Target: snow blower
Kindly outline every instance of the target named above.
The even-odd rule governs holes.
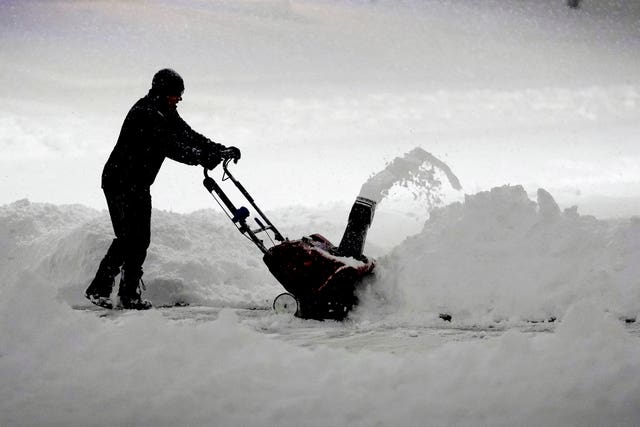
[[[251,213],[246,206],[237,207],[205,168],[203,184],[242,235],[255,244],[263,254],[263,260],[272,274],[287,291],[277,296],[273,302],[273,309],[279,313],[290,313],[302,318],[343,320],[357,302],[356,287],[375,268],[375,262],[364,256],[363,251],[367,232],[372,221],[376,203],[369,199],[358,197],[350,212],[346,229],[340,243],[337,247],[320,234],[312,234],[297,240],[290,240],[284,237],[260,209],[245,188],[228,170],[229,161],[224,161],[223,166],[223,175],[221,181],[230,180],[254,210],[253,221],[256,226],[250,225]],[[261,236],[266,236],[269,242],[265,243]]]

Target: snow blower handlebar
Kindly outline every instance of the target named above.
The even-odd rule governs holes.
[[[206,168],[204,168],[204,174],[205,178],[203,184],[212,195],[241,233],[254,243],[264,254],[268,251],[262,240],[258,238],[257,234],[263,232],[268,234],[267,231],[271,230],[276,240],[280,242],[286,241],[285,239],[266,216],[259,208],[253,199],[239,181],[229,172],[228,167],[230,159],[223,161],[223,174],[222,181],[231,180],[235,186],[256,211],[259,216],[254,218],[259,228],[253,230],[247,225],[246,221],[250,215],[249,210],[243,206],[237,208],[214,179],[210,177]]]

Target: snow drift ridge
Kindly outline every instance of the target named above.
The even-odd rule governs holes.
[[[509,319],[541,319],[562,315],[572,303],[586,298],[621,316],[635,317],[640,299],[640,222],[637,218],[615,221],[602,221],[590,216],[580,216],[575,208],[560,210],[550,194],[539,189],[537,203],[529,199],[522,186],[505,186],[465,197],[465,201],[434,210],[420,233],[407,239],[379,261],[373,293],[386,295],[386,311],[400,316],[422,318],[427,314],[450,312],[459,319],[499,321]],[[181,301],[209,305],[238,306],[268,306],[270,300],[281,289],[261,261],[259,254],[218,215],[210,211],[199,211],[187,215],[154,210],[152,230],[154,237],[145,266],[145,276],[151,300],[159,305]],[[56,289],[64,300],[72,304],[82,302],[82,293],[112,237],[107,215],[81,206],[59,206],[20,201],[0,207],[0,233],[2,237],[0,272],[4,292],[23,271],[35,272]],[[320,225],[328,230],[315,229],[311,231],[334,233],[343,226],[344,217],[337,216],[318,221],[319,212],[285,217],[284,228],[302,229],[308,225],[293,222],[315,218],[314,227]],[[360,312],[375,317],[377,301],[365,297]],[[373,228],[390,225],[374,222]]]
[[[434,211],[421,233],[408,239],[394,250],[384,261],[384,271],[379,288],[395,290],[400,312],[448,312],[463,319],[498,321],[513,319],[527,319],[542,320],[563,315],[571,304],[584,299],[593,301],[600,307],[625,317],[635,317],[640,308],[640,221],[636,218],[626,220],[605,222],[590,216],[580,216],[575,207],[561,211],[551,195],[543,189],[538,190],[537,203],[531,201],[522,186],[505,186],[465,197],[464,203],[456,203]]]

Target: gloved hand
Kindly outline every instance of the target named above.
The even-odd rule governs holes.
[[[206,168],[207,170],[211,170],[218,166],[222,159],[220,155],[217,153],[210,152],[206,153],[202,161],[201,162],[202,166]]]
[[[220,151],[220,156],[225,160],[233,160],[235,164],[236,164],[241,157],[241,153],[240,151],[237,147],[231,146]]]

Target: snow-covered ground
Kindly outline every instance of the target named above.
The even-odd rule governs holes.
[[[146,266],[148,295],[156,305],[185,301],[201,307],[121,313],[101,318],[95,312],[72,310],[111,238],[106,213],[77,206],[42,205],[21,201],[1,207],[3,281],[0,328],[1,419],[3,425],[569,425],[635,425],[640,418],[640,337],[623,320],[639,314],[640,220],[601,221],[569,210],[561,213],[548,194],[541,192],[538,202],[530,201],[521,187],[501,187],[436,211],[423,230],[381,257],[375,278],[362,293],[362,304],[345,323],[306,321],[268,311],[270,300],[282,290],[261,264],[258,250],[249,244],[215,210],[183,214],[154,211],[154,239]],[[290,210],[279,218],[287,231],[306,228],[338,236],[348,209]],[[384,248],[374,230],[394,222],[375,221],[369,245]],[[452,323],[437,318],[442,311],[453,315]]]
[[[631,320],[640,315],[640,74],[640,5],[634,1],[583,1],[579,10],[568,9],[562,0],[414,1],[183,1],[141,2],[6,1],[1,3],[0,96],[0,287],[0,425],[308,426],[421,426],[425,425],[630,426],[640,425],[640,329]],[[269,304],[282,289],[262,263],[259,251],[237,233],[202,188],[199,170],[166,162],[153,190],[152,242],[144,269],[148,296],[156,305],[188,302],[190,307],[111,314],[74,309],[113,236],[99,185],[100,169],[115,140],[124,112],[147,88],[152,72],[169,64],[184,75],[188,89],[179,111],[193,127],[218,141],[244,150],[236,173],[283,233],[293,239],[316,231],[338,242],[352,202],[364,182],[391,160],[419,146],[442,161],[459,180],[464,190],[456,192],[444,177],[415,181],[429,187],[394,186],[378,206],[365,253],[378,257],[376,275],[361,291],[361,304],[344,323],[307,321],[273,313]]]

